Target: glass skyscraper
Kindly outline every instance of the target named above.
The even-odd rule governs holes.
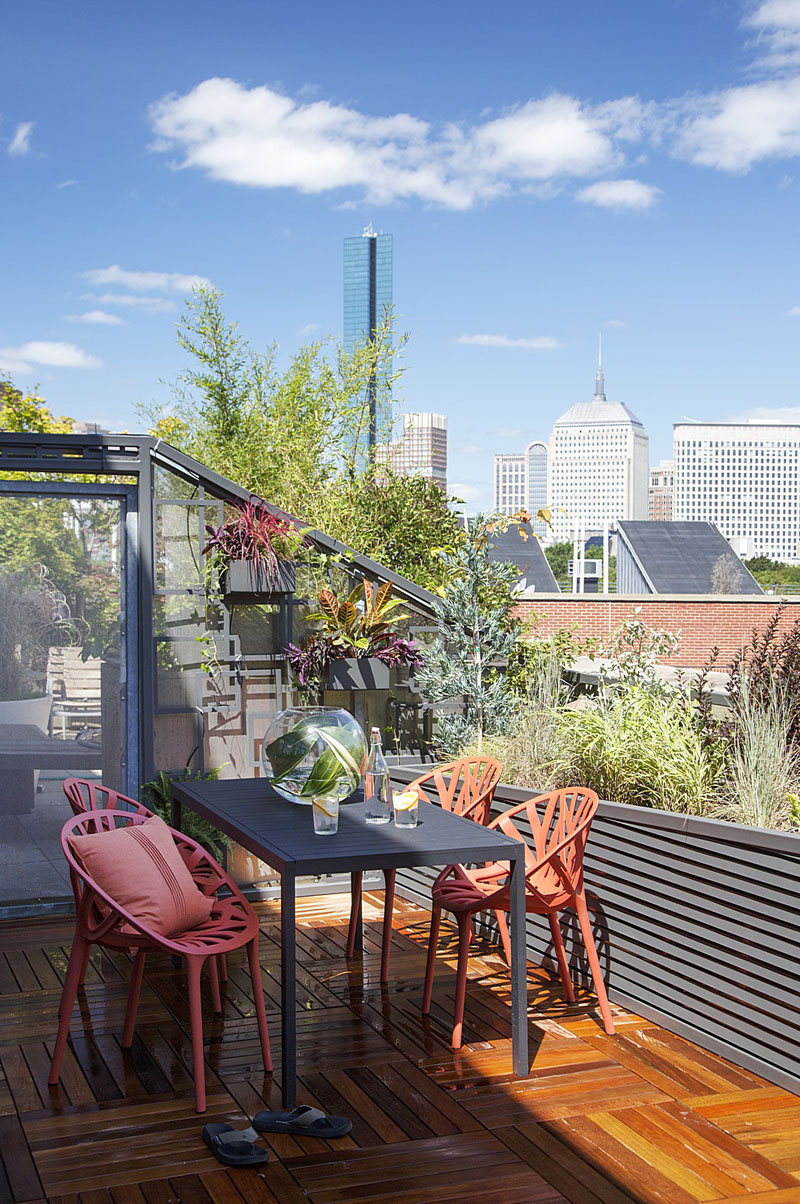
[[[371,226],[367,226],[361,235],[344,239],[344,279],[343,342],[344,350],[350,354],[375,339],[376,334],[392,304],[393,251],[391,234],[374,234]],[[371,455],[378,440],[386,439],[391,426],[391,397],[387,384],[373,376],[369,384],[369,428],[366,442]]]

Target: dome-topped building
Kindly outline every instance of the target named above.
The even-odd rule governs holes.
[[[602,532],[604,522],[614,523],[620,519],[640,520],[648,517],[648,439],[641,422],[623,403],[607,401],[600,356],[593,401],[573,406],[557,420],[550,437],[548,494],[553,512],[553,535],[556,540],[570,539],[576,523],[581,522],[587,534]]]

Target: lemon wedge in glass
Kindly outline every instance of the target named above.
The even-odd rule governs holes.
[[[335,818],[338,812],[338,800],[331,799],[324,796],[314,796],[312,800],[312,805],[330,818]]]
[[[400,793],[395,793],[393,800],[395,809],[400,810],[407,810],[411,808],[418,802],[419,794],[417,790],[410,790]]]

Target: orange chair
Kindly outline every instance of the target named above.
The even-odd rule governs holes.
[[[65,822],[60,839],[68,863],[76,902],[76,927],[59,1009],[59,1025],[48,1082],[52,1085],[58,1082],[81,972],[93,943],[134,953],[134,958],[121,1044],[123,1048],[131,1047],[146,954],[159,949],[187,958],[191,1034],[197,1112],[205,1111],[206,1103],[200,980],[203,966],[207,959],[213,1011],[222,1012],[217,965],[219,956],[246,946],[253,989],[257,1023],[265,1070],[271,1072],[272,1064],[258,953],[259,917],[231,879],[198,843],[171,829],[172,838],[197,887],[207,896],[215,898],[209,919],[170,938],[156,932],[137,919],[100,888],[78,861],[69,844],[69,837],[102,832],[130,825],[144,824],[146,815],[100,808],[88,811]],[[216,896],[221,887],[228,892],[222,899]]]
[[[421,799],[436,804],[485,826],[489,821],[492,802],[502,771],[500,763],[493,758],[477,756],[458,760],[438,766],[411,782],[405,789],[417,789]],[[388,981],[389,964],[396,871],[388,869],[385,873],[385,891],[381,970],[381,982]],[[350,959],[354,954],[362,897],[362,873],[354,874],[346,956]]]
[[[605,1029],[610,1036],[615,1032],[585,897],[583,872],[585,845],[598,804],[597,794],[588,788],[572,787],[535,797],[504,812],[488,825],[526,844],[526,911],[548,917],[562,984],[569,1003],[575,999],[557,913],[567,907],[576,911]],[[433,904],[422,1012],[430,1013],[438,938],[442,909],[455,914],[459,929],[459,943],[452,1046],[455,1050],[461,1047],[469,948],[473,932],[473,916],[481,910],[496,910],[507,959],[510,963],[510,943],[505,914],[510,908],[508,884],[509,863],[497,862],[473,870],[454,864],[441,873],[433,888]],[[532,835],[527,841],[515,822],[517,818],[528,821]]]

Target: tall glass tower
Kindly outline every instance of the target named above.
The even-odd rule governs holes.
[[[392,234],[375,234],[370,224],[361,235],[344,239],[344,272],[343,345],[346,352],[351,354],[357,349],[376,339],[376,333],[392,305],[393,259]],[[373,374],[368,386],[369,419],[366,453],[372,457],[377,440],[387,438],[391,422],[391,398],[388,388]]]

